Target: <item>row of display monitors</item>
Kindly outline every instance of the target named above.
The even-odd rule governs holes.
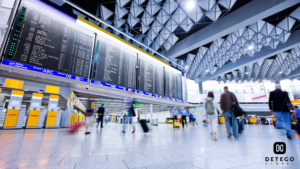
[[[92,32],[76,24],[73,18],[67,16],[51,6],[37,0],[23,0],[14,21],[13,28],[5,52],[4,58],[2,64],[64,77],[85,82],[90,78],[93,82],[97,81],[145,92],[182,100],[182,78],[181,73],[174,69],[154,61],[148,56],[140,55],[114,42]]]

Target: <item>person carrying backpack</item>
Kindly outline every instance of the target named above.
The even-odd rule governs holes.
[[[218,118],[217,109],[220,110],[218,103],[214,100],[214,96],[212,92],[209,92],[207,98],[205,100],[204,107],[206,114],[207,118],[207,122],[208,126],[211,136],[214,140],[217,140],[217,134]]]

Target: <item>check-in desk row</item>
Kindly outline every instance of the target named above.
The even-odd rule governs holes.
[[[23,127],[30,128],[43,128],[41,127],[50,128],[54,128],[59,127],[60,123],[61,116],[61,112],[58,107],[58,101],[59,95],[50,95],[48,105],[48,110],[41,106],[43,94],[41,93],[33,93],[32,98],[30,104],[28,115],[26,117],[26,105],[22,105],[23,96],[25,91],[13,90],[12,91],[8,105],[6,110],[3,104],[0,105],[0,125],[3,126],[3,129],[18,129]]]
[[[30,110],[27,116],[25,114],[26,110],[26,106],[22,105],[20,109],[14,108],[16,109],[11,109],[3,110],[3,107],[1,103],[0,106],[0,126],[3,126],[3,129],[20,129],[24,127],[27,128],[43,128],[41,127],[49,128],[58,128],[60,123],[61,117],[61,112],[63,112],[59,110],[54,112],[55,111],[46,111],[46,109],[42,107],[38,110]]]

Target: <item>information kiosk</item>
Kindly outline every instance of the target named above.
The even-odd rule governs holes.
[[[59,96],[57,95],[50,95],[48,106],[48,110],[47,115],[45,121],[45,128],[55,128],[59,127],[61,115],[61,111],[58,111],[58,102]]]
[[[42,128],[43,120],[44,115],[45,117],[45,111],[44,107],[41,111],[41,106],[43,94],[39,93],[33,93],[32,99],[31,100],[29,113],[27,119],[26,128]]]
[[[26,110],[26,106],[24,105],[22,105],[21,106],[24,93],[23,91],[16,90],[12,90],[12,92],[11,96],[7,110],[6,116],[4,122],[3,129],[13,129],[22,128],[22,127],[24,123],[24,119]]]

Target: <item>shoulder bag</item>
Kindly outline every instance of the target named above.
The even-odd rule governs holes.
[[[236,104],[232,95],[232,93],[230,93],[233,104],[231,107],[231,109],[232,109],[235,116],[236,117],[242,116],[244,112],[242,108],[237,104]]]

